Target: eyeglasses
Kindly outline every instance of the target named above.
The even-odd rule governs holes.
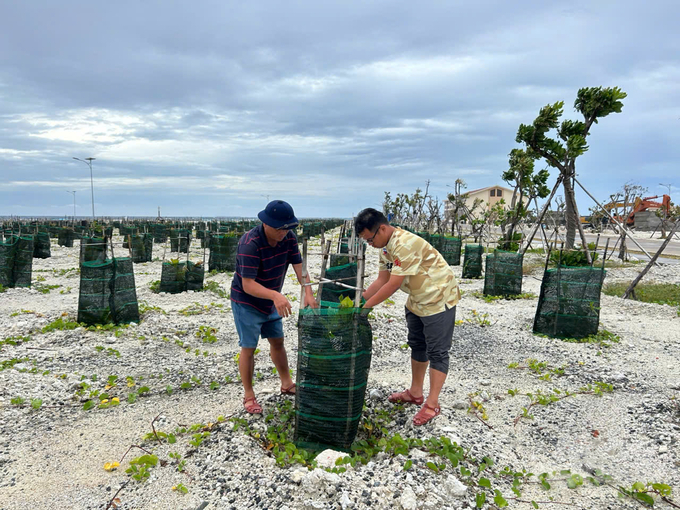
[[[366,239],[366,242],[370,244],[373,244],[374,240],[380,229],[380,225],[379,225],[374,234],[371,238]]]

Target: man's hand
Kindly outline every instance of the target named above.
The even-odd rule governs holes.
[[[281,293],[278,293],[274,296],[273,301],[274,305],[277,311],[281,317],[287,317],[291,315],[292,306],[287,298]]]
[[[303,302],[303,307],[307,307],[308,306],[312,308],[317,308],[320,306],[316,303],[316,299],[314,297],[312,292],[310,291],[305,293],[304,304]]]

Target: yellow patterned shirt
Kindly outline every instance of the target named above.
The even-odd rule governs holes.
[[[434,315],[442,312],[455,306],[460,300],[460,292],[457,280],[451,268],[439,252],[421,237],[396,227],[386,247],[381,250],[379,265],[380,271],[388,270],[392,275],[405,276],[400,289],[410,295],[405,306],[414,314],[422,317]]]

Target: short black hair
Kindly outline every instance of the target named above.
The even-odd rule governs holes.
[[[360,211],[360,212],[355,219],[355,224],[354,224],[357,235],[366,230],[372,231],[381,225],[389,225],[389,222],[382,212],[372,208],[367,208]]]

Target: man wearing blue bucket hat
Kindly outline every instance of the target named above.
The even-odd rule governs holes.
[[[239,239],[236,261],[236,268],[231,287],[232,310],[241,348],[239,359],[239,370],[244,388],[244,406],[247,412],[254,414],[262,413],[262,408],[256,400],[252,384],[254,369],[254,353],[260,337],[267,338],[270,344],[271,357],[281,379],[281,394],[295,394],[295,385],[291,379],[285,347],[282,318],[291,315],[291,304],[281,292],[288,266],[292,265],[299,281],[303,283],[302,272],[302,259],[294,231],[299,223],[291,206],[282,200],[273,200],[257,216],[263,223],[246,233]],[[317,306],[310,286],[306,286],[303,306]]]

